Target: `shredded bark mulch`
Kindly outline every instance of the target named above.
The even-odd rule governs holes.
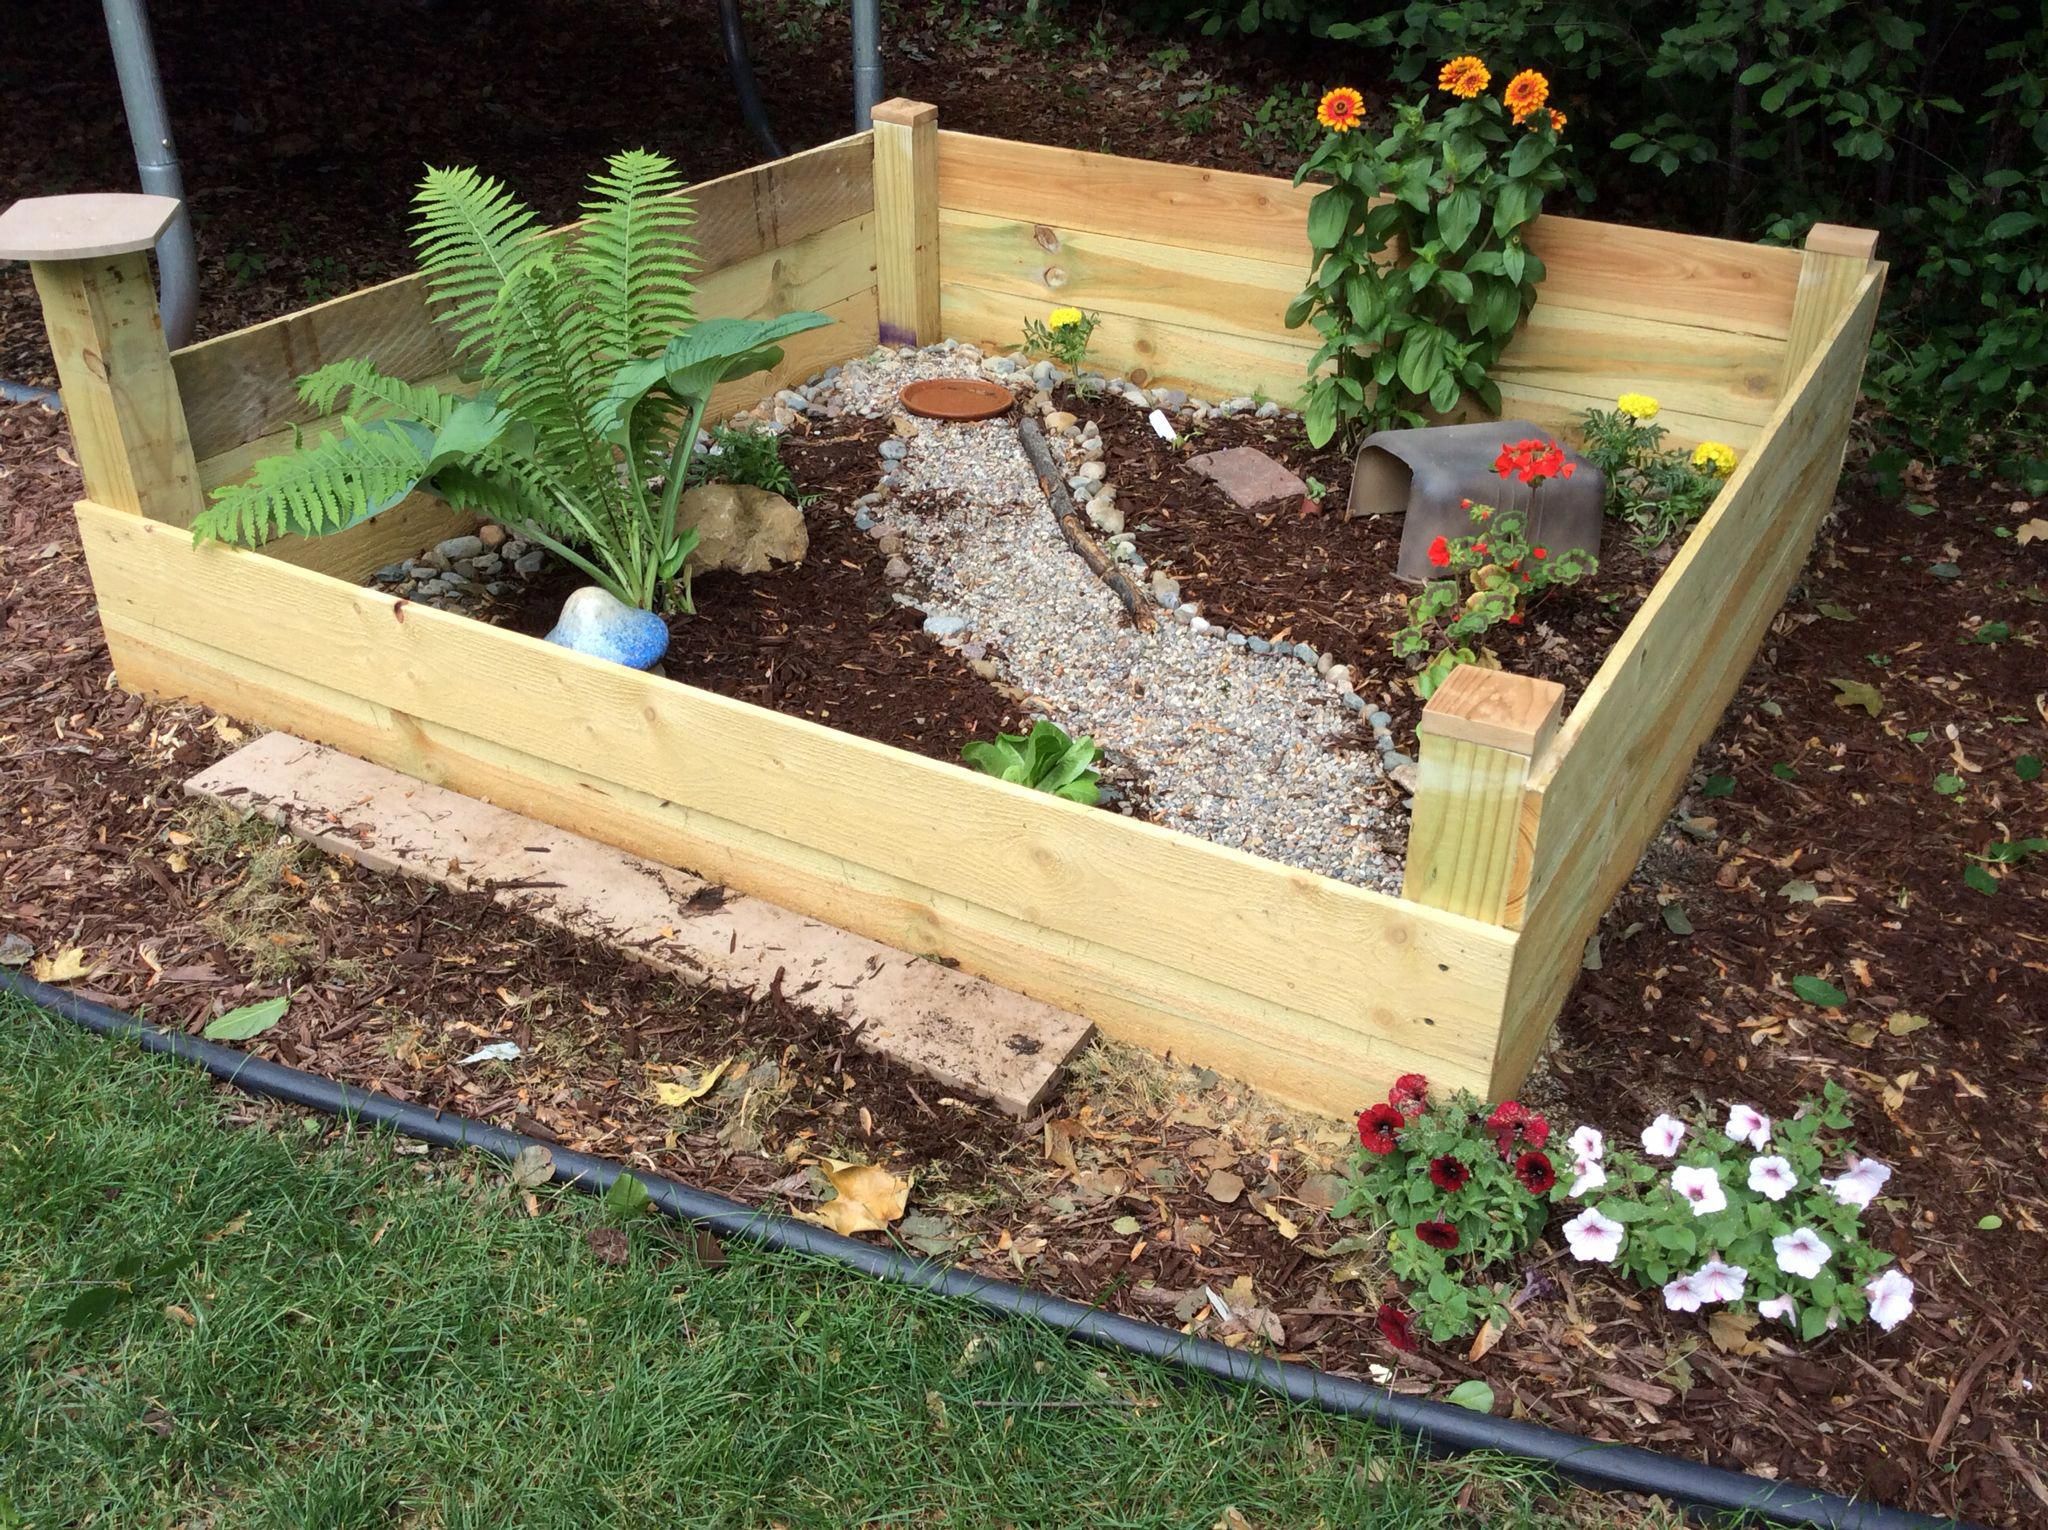
[[[1376,1335],[1371,1314],[1391,1288],[1369,1254],[1329,1254],[1348,1227],[1327,1216],[1350,1140],[1344,1127],[1284,1115],[1227,1081],[1099,1050],[1047,1114],[1021,1126],[849,1048],[837,1029],[782,996],[695,990],[475,899],[385,878],[194,815],[177,784],[244,736],[199,709],[147,705],[113,687],[68,506],[78,490],[60,419],[21,407],[1,411],[0,910],[40,960],[81,952],[76,989],[194,1030],[224,1008],[288,991],[292,1010],[254,1049],[335,1077],[465,1112],[748,1198],[808,1209],[822,1196],[821,1156],[876,1162],[915,1180],[904,1246],[1148,1318],[1356,1373],[1387,1364],[1399,1389],[1428,1393],[1482,1375],[1512,1412],[1586,1433],[1997,1525],[2038,1524],[2048,1509],[2040,1396],[2048,1227],[2040,1144],[2048,1138],[2048,880],[2040,860],[1994,865],[1989,896],[1962,880],[1990,844],[2043,831],[2048,786],[2019,779],[2018,756],[2043,746],[2041,551],[2001,536],[2043,508],[1946,475],[1919,490],[1925,518],[1857,491],[1777,625],[1700,771],[1734,779],[1728,796],[1690,794],[1603,926],[1598,967],[1583,974],[1532,1094],[1556,1118],[1632,1135],[1658,1108],[1744,1099],[1780,1116],[1831,1077],[1853,1093],[1862,1145],[1897,1166],[1892,1199],[1870,1221],[1919,1284],[1920,1310],[1891,1336],[1869,1329],[1791,1346],[1767,1325],[1714,1330],[1548,1250],[1530,1263],[1516,1322],[1488,1353],[1394,1354]],[[1851,995],[1840,1012],[1805,1005],[1788,986],[1801,973],[1829,976]],[[654,1087],[728,1067],[701,1102],[665,1108]],[[1881,717],[1837,706],[1834,679],[1865,679],[1881,691]],[[459,1064],[486,1042],[511,1039],[527,1053],[515,1064]]]
[[[1149,426],[1144,410],[1104,394],[1084,399],[1063,387],[1060,406],[1099,425],[1117,504],[1149,565],[1171,575],[1210,620],[1268,640],[1307,644],[1351,667],[1356,691],[1389,711],[1397,738],[1410,735],[1423,705],[1409,682],[1412,666],[1392,653],[1388,641],[1405,623],[1405,600],[1416,588],[1393,574],[1403,521],[1397,516],[1343,518],[1352,476],[1351,457],[1334,447],[1318,451],[1307,445],[1297,421],[1241,415],[1211,418],[1192,427],[1185,445],[1168,444]],[[1646,554],[1610,523],[1597,575],[1575,586],[1553,588],[1535,602],[1524,627],[1496,626],[1482,640],[1508,670],[1562,683],[1567,713],[1664,570],[1672,549]],[[1260,450],[1325,490],[1315,510],[1298,503],[1241,510],[1217,485],[1187,466],[1194,456],[1240,446]]]

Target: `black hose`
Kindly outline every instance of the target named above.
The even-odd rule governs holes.
[[[749,57],[737,0],[720,0],[719,8],[722,40],[732,81],[744,120],[772,160],[786,156],[768,121]]]
[[[1846,1530],[1926,1530],[1956,1523],[1626,1446],[1591,1441],[1547,1427],[1402,1395],[1306,1366],[1242,1353],[1223,1345],[834,1234],[819,1227],[460,1116],[398,1101],[168,1029],[2,969],[0,992],[9,992],[98,1034],[132,1039],[146,1050],[189,1061],[242,1090],[334,1115],[371,1123],[437,1146],[478,1150],[509,1163],[522,1149],[541,1145],[552,1154],[554,1182],[600,1195],[621,1175],[632,1172],[664,1214],[769,1248],[820,1258],[873,1277],[965,1302],[1002,1316],[1035,1320],[1091,1344],[1132,1353],[1234,1384],[1255,1386],[1301,1404],[1399,1429],[1440,1452],[1489,1451],[1525,1457],[1595,1489],[1657,1495],[1698,1509],[1749,1513],[1787,1524]]]

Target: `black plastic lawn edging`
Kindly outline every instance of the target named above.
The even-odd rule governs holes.
[[[1843,1530],[1917,1530],[1959,1523],[1684,1460],[1641,1448],[1590,1441],[1563,1431],[1404,1395],[1302,1365],[1242,1353],[1220,1344],[841,1236],[819,1227],[464,1117],[401,1102],[155,1025],[12,972],[0,969],[0,988],[100,1035],[131,1039],[145,1050],[198,1064],[214,1077],[247,1092],[379,1127],[437,1146],[477,1150],[509,1163],[525,1147],[544,1147],[552,1156],[554,1183],[598,1195],[630,1173],[666,1215],[771,1249],[813,1256],[872,1277],[974,1305],[1002,1317],[1034,1320],[1088,1343],[1127,1352],[1221,1381],[1253,1386],[1300,1404],[1398,1429],[1438,1453],[1486,1451],[1524,1457],[1592,1488],[1660,1496],[1696,1510],[1753,1515],[1780,1523]]]

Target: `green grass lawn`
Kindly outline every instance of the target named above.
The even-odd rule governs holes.
[[[607,1213],[582,1197],[543,1193],[538,1217],[488,1159],[421,1154],[213,1090],[197,1072],[91,1038],[0,997],[0,1526],[175,1527],[845,1525],[1288,1527],[1641,1523],[1594,1497],[1554,1498],[1524,1469],[1494,1460],[1421,1461],[1391,1436],[1066,1344],[1053,1334],[740,1245],[700,1261],[689,1230],[636,1221],[626,1262],[607,1265],[585,1239]]]

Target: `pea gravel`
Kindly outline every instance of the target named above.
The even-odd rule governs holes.
[[[927,613],[926,631],[1030,697],[1034,709],[1132,762],[1146,781],[1152,817],[1193,835],[1362,886],[1396,892],[1407,823],[1365,717],[1309,665],[1283,652],[1258,653],[1187,605],[1166,612],[1152,635],[1136,631],[1117,599],[1065,544],[1019,441],[1015,417],[964,425],[916,419],[902,412],[896,396],[905,383],[930,377],[982,374],[1016,387],[1022,409],[1045,410],[1051,373],[950,342],[920,351],[882,350],[759,406],[763,419],[787,426],[800,402],[811,415],[892,417],[897,428],[876,460],[877,488],[856,511],[871,535],[887,539],[910,569],[898,595]],[[1098,491],[1100,449],[1085,426],[1069,426],[1050,441],[1085,498]],[[1119,383],[1095,402],[1100,410],[1138,407],[1139,390]]]

